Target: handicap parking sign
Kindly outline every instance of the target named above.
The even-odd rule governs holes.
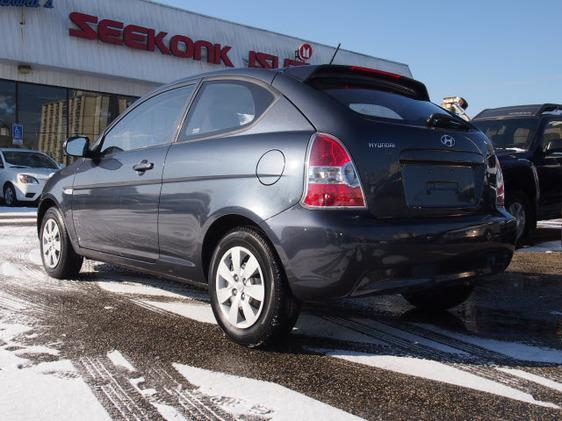
[[[23,143],[23,125],[21,124],[13,123],[12,126],[12,143],[15,145],[20,145],[20,147]]]

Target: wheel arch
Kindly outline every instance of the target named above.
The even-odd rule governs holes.
[[[268,242],[274,252],[277,254],[277,251],[267,233],[260,224],[261,220],[254,215],[250,215],[246,213],[227,213],[213,219],[209,224],[205,232],[201,246],[200,260],[201,264],[201,271],[206,281],[207,279],[209,268],[213,253],[219,241],[223,238],[226,233],[235,228],[241,226],[249,226],[261,233]]]
[[[60,210],[61,208],[57,202],[53,197],[47,196],[41,200],[38,207],[37,216],[37,231],[40,236],[40,230],[44,216],[48,209],[52,207],[56,207]]]

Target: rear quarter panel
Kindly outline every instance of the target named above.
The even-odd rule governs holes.
[[[299,202],[303,193],[304,177],[304,163],[307,147],[314,129],[296,108],[281,96],[255,125],[243,132],[230,136],[175,143],[171,146],[167,157],[164,171],[159,216],[160,259],[179,263],[175,266],[168,265],[168,274],[189,278],[196,281],[203,280],[201,264],[201,250],[206,231],[220,217],[228,215],[240,215],[258,223],[287,209]],[[280,178],[274,174],[267,175],[267,165],[260,180],[256,175],[258,162],[269,151],[280,151],[284,157],[284,170]]]

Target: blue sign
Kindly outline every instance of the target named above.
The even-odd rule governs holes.
[[[0,0],[0,6],[7,6],[26,7],[37,8],[41,7],[46,8],[53,8],[53,0]]]
[[[12,139],[15,140],[23,140],[23,125],[15,123],[13,123],[12,126]]]

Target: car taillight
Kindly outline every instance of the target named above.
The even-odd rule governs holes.
[[[496,168],[496,206],[499,208],[503,208],[505,205],[505,188],[503,174],[500,163],[497,157],[495,158],[496,162],[495,166]]]
[[[313,139],[308,156],[306,192],[303,200],[304,206],[318,208],[343,207],[365,207],[365,200],[358,174],[349,154],[340,141],[331,135],[323,134],[317,134]]]

